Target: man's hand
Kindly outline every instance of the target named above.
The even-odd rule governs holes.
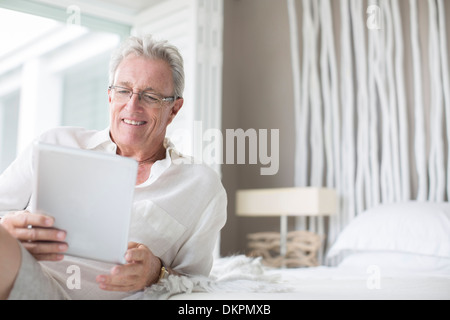
[[[58,229],[53,228],[54,220],[52,217],[42,214],[34,214],[27,211],[19,211],[6,214],[1,220],[2,227],[8,231],[13,237],[20,241],[25,248],[38,260],[55,261],[62,260],[64,256],[63,253],[68,249],[68,245],[64,242],[63,242],[66,236],[66,232]]]
[[[157,282],[158,281],[161,268],[161,261],[152,253],[150,249],[143,245],[134,242],[130,242],[125,257],[127,264],[114,266],[109,275],[99,275],[96,279],[101,289],[111,291],[123,291],[128,292],[141,290],[148,286]]]

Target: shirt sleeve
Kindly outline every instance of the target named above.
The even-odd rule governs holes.
[[[0,176],[0,215],[4,215],[6,212],[13,211],[25,210],[29,203],[32,191],[32,171],[33,173],[32,144],[26,148]]]
[[[201,275],[208,276],[211,270],[213,264],[215,247],[220,235],[220,231],[225,224],[227,215],[227,197],[223,186],[218,193],[212,198],[198,222],[194,231],[187,241],[183,244],[171,265],[174,270],[184,275]]]

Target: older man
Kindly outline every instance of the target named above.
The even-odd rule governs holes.
[[[129,248],[125,256],[128,263],[123,265],[115,265],[63,255],[70,243],[65,243],[65,231],[52,228],[54,221],[52,217],[27,212],[32,191],[33,157],[31,148],[22,153],[0,177],[0,210],[3,214],[0,226],[0,298],[19,299],[117,299],[124,298],[157,282],[168,274],[209,275],[213,260],[212,254],[219,232],[226,220],[226,194],[218,177],[212,170],[201,164],[186,164],[193,161],[175,161],[185,158],[174,147],[166,137],[166,129],[183,105],[184,74],[183,61],[177,49],[164,41],[156,41],[149,37],[140,38],[130,37],[113,55],[110,66],[110,86],[108,91],[111,120],[110,127],[102,131],[95,131],[70,127],[53,129],[41,135],[39,141],[84,149],[108,152],[135,159],[139,163],[135,191],[135,201],[131,219]],[[78,269],[82,280],[77,286],[71,285],[69,279],[73,265]]]

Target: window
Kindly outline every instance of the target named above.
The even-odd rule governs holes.
[[[0,153],[0,172],[2,172],[14,159],[16,155],[18,120],[18,115],[20,95],[20,91],[15,91],[3,97],[0,101],[0,146],[1,144]]]
[[[78,126],[93,129],[101,130],[107,127],[109,123],[109,111],[107,91],[108,85],[108,69],[109,55],[101,55],[101,56],[85,61],[66,71],[63,76],[63,88],[62,117],[61,124],[65,126]]]
[[[55,20],[11,10],[0,8],[0,29],[14,30],[14,32],[0,34],[0,41],[9,45],[0,47],[0,174],[13,161],[17,154],[41,133],[56,126],[81,126],[91,129],[104,129],[108,124],[109,117],[107,91],[108,83],[108,65],[111,52],[119,43],[121,37],[118,33],[93,30],[77,25],[71,25]]]

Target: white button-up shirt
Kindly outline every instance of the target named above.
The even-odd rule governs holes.
[[[130,240],[146,245],[167,266],[182,274],[191,275],[209,275],[213,261],[213,251],[221,228],[225,225],[227,198],[219,177],[213,170],[202,164],[196,164],[175,150],[170,141],[165,139],[166,158],[157,162],[152,166],[150,175],[147,181],[135,187],[134,207],[130,224]],[[95,261],[67,256],[61,262],[41,262],[42,266],[57,279],[70,296],[83,299],[96,298],[124,298],[129,294],[103,291],[96,285],[95,278],[98,274],[108,274],[112,265]],[[31,195],[34,158],[31,145],[0,175],[0,212],[18,211],[28,209]],[[116,153],[117,146],[111,140],[108,128],[102,131],[97,131],[71,127],[63,127],[48,131],[38,138],[42,142],[110,153]],[[71,275],[67,268],[72,265],[80,266],[81,274],[81,289],[75,289],[67,284]]]

